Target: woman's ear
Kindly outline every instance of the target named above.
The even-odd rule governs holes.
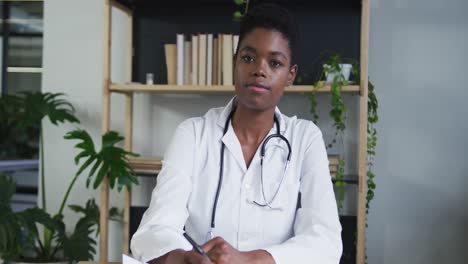
[[[287,83],[287,86],[291,86],[294,82],[295,78],[297,74],[298,69],[298,65],[296,64],[294,64],[290,69],[289,71]]]

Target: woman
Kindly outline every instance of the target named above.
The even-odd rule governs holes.
[[[236,96],[223,108],[210,109],[203,117],[188,119],[179,126],[166,153],[163,167],[158,177],[149,208],[143,217],[139,228],[133,237],[131,245],[134,256],[145,262],[158,263],[338,263],[342,252],[341,231],[336,204],[329,173],[327,156],[321,132],[312,122],[282,115],[277,107],[286,86],[292,85],[298,69],[295,62],[296,28],[291,15],[284,9],[276,5],[266,4],[253,7],[241,23],[239,43],[235,58],[234,73]],[[209,260],[196,252],[183,236],[184,229],[196,241],[209,256]]]

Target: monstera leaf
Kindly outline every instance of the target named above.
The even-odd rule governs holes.
[[[99,223],[100,213],[99,208],[94,199],[89,199],[84,207],[77,205],[69,205],[69,208],[75,212],[83,214],[83,217],[78,222],[73,233],[69,236],[67,236],[62,240],[64,253],[70,261],[84,261],[91,260],[96,252],[95,253],[94,246],[96,245],[96,241],[93,237],[92,232],[94,231],[96,237],[99,232]],[[112,207],[109,212],[109,218],[114,221],[120,217],[119,211],[116,207]]]
[[[106,175],[108,175],[111,188],[113,188],[117,182],[119,191],[125,186],[130,191],[132,183],[139,184],[133,170],[130,166],[127,156],[139,156],[136,154],[125,150],[115,145],[123,140],[124,138],[114,131],[110,131],[102,136],[102,148],[97,152],[94,143],[90,135],[84,130],[75,130],[68,133],[63,137],[66,139],[79,140],[81,141],[74,146],[82,151],[75,157],[75,163],[78,165],[81,159],[85,159],[85,161],[81,166],[76,174],[76,175],[80,175],[83,171],[91,166],[86,183],[88,187],[93,177],[94,179],[93,188],[97,188],[101,183]]]
[[[72,234],[63,236],[59,240],[63,247],[64,254],[68,260],[74,262],[92,260],[93,256],[96,252],[94,248],[96,244],[95,236],[97,236],[99,228],[99,209],[93,198],[87,201],[85,208],[77,205],[70,205],[69,208],[78,213],[82,213],[83,217],[78,221]],[[93,231],[96,234],[93,236]]]
[[[74,123],[79,123],[79,121],[74,115],[75,110],[71,103],[62,98],[65,95],[62,93],[48,93],[36,92],[21,92],[20,95],[22,97],[24,108],[24,116],[26,124],[32,124],[39,123],[43,118],[47,116],[52,124],[56,125],[59,123],[63,123],[67,122]]]

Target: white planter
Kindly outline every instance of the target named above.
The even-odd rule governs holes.
[[[352,66],[351,64],[339,64],[341,71],[346,81],[348,81],[351,72]],[[333,82],[334,78],[335,78],[336,74],[333,73],[331,74],[326,73],[326,82],[329,83]],[[325,68],[331,67],[330,66],[326,64],[322,66]]]

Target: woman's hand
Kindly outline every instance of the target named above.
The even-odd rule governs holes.
[[[201,263],[205,264],[212,263],[220,264],[255,263],[275,263],[273,259],[269,253],[263,250],[258,250],[247,252],[243,252],[239,251],[232,246],[221,237],[216,237],[203,245],[202,248],[208,255],[210,258],[211,262],[204,258],[199,254],[195,252],[193,252],[199,256],[196,256],[198,260],[204,259],[205,262],[192,262],[195,263]],[[191,255],[193,254],[189,253],[185,256]]]
[[[177,249],[172,251],[171,251],[166,254],[155,259],[153,259],[147,262],[149,264],[184,264],[189,263],[185,261],[185,255],[188,253],[182,249]]]

